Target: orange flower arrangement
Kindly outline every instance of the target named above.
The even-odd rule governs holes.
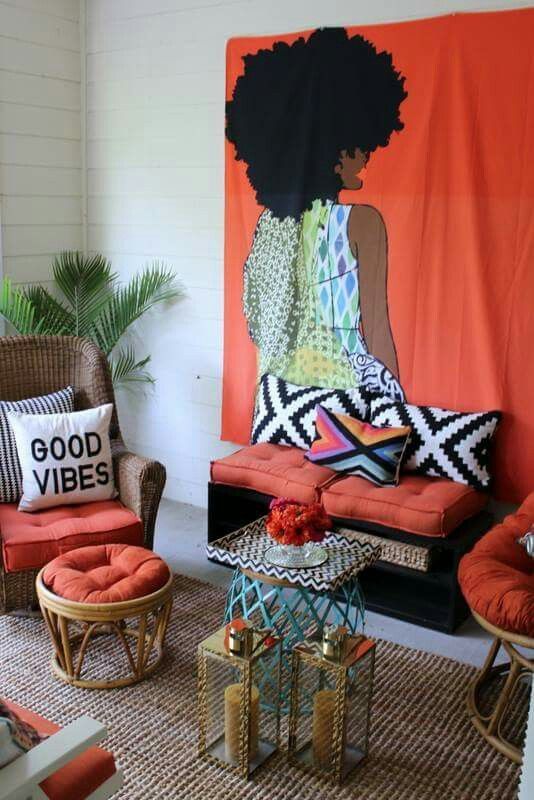
[[[286,498],[277,498],[270,502],[270,512],[266,521],[266,529],[270,536],[280,544],[287,545],[301,546],[308,542],[320,542],[324,539],[326,532],[333,524],[320,503],[306,504]]]

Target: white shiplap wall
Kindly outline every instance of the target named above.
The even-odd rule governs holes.
[[[0,0],[0,199],[2,215],[3,271],[17,283],[49,280],[51,259],[59,250],[80,247],[82,242],[81,207],[81,184],[80,41],[78,0]]]
[[[18,283],[49,281],[51,259],[60,249],[88,247],[108,255],[124,279],[146,262],[158,256],[173,265],[187,287],[187,299],[145,321],[138,329],[139,352],[152,352],[156,390],[144,396],[120,395],[120,414],[131,446],[161,459],[168,467],[168,496],[205,505],[209,460],[231,451],[233,446],[219,442],[222,359],[224,53],[229,36],[263,34],[324,25],[384,22],[459,10],[474,10],[531,5],[525,2],[462,0],[339,0],[329,5],[322,0],[15,0],[0,0],[0,208],[4,273]],[[87,136],[86,146],[82,146],[82,130]]]
[[[383,22],[462,10],[530,5],[526,2],[463,0],[341,0],[329,3],[318,0],[87,0],[87,123],[88,247],[108,254],[122,275],[129,275],[149,259],[158,256],[172,264],[187,286],[188,299],[144,323],[137,336],[143,349],[153,354],[153,371],[158,380],[154,394],[142,398],[120,397],[122,422],[132,447],[162,459],[168,470],[167,494],[173,498],[204,505],[210,459],[231,451],[233,447],[219,441],[222,357],[224,60],[226,40],[232,36],[281,32],[323,25]]]

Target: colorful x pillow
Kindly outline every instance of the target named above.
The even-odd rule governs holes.
[[[411,427],[398,427],[378,428],[350,416],[334,413],[319,404],[316,410],[316,437],[305,457],[309,460],[343,474],[360,476],[380,486],[388,486],[397,485],[403,456],[411,433]]]

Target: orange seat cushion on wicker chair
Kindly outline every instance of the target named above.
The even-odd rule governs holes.
[[[116,771],[115,763],[113,755],[100,747],[92,747],[70,761],[41,783],[40,787],[50,800],[83,800],[98,789],[103,783],[114,775]],[[59,726],[16,704],[6,701],[7,705],[25,722],[33,726],[39,733],[50,735],[60,730]]]
[[[295,447],[265,443],[260,443],[242,449],[211,464],[211,478],[213,482],[254,490],[258,492],[274,496],[285,496],[304,503],[315,502],[318,498],[318,489],[335,475],[330,469],[312,464],[305,457],[305,451]]]
[[[465,485],[446,479],[432,478],[407,473],[403,473],[396,487],[380,487],[360,477],[355,476],[347,477],[333,483],[321,492],[322,502],[328,514],[335,517],[365,521],[426,536],[441,537],[449,535],[466,519],[480,512],[487,503],[487,496]]]
[[[43,575],[43,581],[48,588],[59,596],[71,601],[92,604],[123,602],[147,596],[159,590],[168,582],[170,574],[167,564],[153,552],[144,548],[125,545],[101,545],[77,549],[56,558],[46,566]]]
[[[118,500],[98,502],[52,508],[32,513],[18,511],[16,504],[0,504],[0,534],[2,545],[4,566],[7,572],[14,572],[41,568],[57,556],[70,550],[88,545],[108,543],[143,545],[143,527],[138,517]]]
[[[508,632],[534,638],[534,559],[528,555],[525,548],[517,541],[534,523],[534,493],[528,496],[516,513],[506,517],[504,521],[491,529],[460,562],[458,577],[464,595],[469,606],[488,622]]]

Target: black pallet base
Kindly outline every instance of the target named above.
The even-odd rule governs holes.
[[[334,518],[335,525],[376,534],[383,537],[432,549],[431,566],[428,573],[379,561],[360,575],[360,582],[364,592],[367,609],[441,632],[453,633],[470,614],[456,579],[459,560],[491,526],[494,517],[487,512],[482,512],[467,521],[448,537],[434,539],[399,530],[354,520]],[[210,483],[208,489],[208,542],[213,541],[244,526],[266,513],[272,497],[255,491],[221,484]]]

